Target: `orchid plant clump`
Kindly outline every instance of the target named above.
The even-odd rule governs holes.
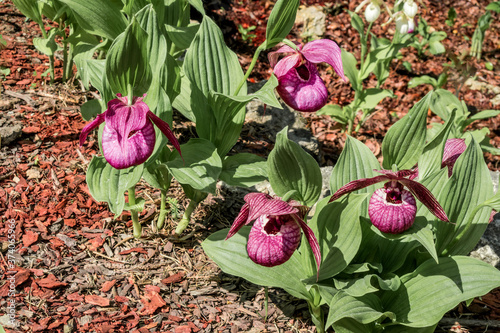
[[[161,205],[156,228],[163,228],[167,213],[167,194],[173,177],[180,183],[189,202],[174,232],[179,235],[185,230],[196,207],[210,193],[215,193],[217,181],[222,180],[229,185],[247,187],[267,179],[267,166],[264,159],[253,154],[230,152],[238,139],[245,119],[246,103],[258,98],[267,105],[282,108],[275,94],[275,89],[293,108],[318,109],[326,103],[327,91],[316,69],[316,63],[323,62],[329,63],[342,78],[344,74],[338,44],[329,40],[313,41],[303,46],[294,44],[286,38],[294,24],[299,1],[278,0],[274,6],[269,18],[265,41],[257,48],[255,56],[246,73],[242,69],[236,54],[226,46],[221,29],[206,14],[201,0],[146,0],[142,1],[52,0],[46,2],[71,24],[72,37],[67,40],[83,87],[97,90],[100,98],[89,100],[81,106],[82,117],[89,122],[83,129],[80,138],[80,146],[86,146],[93,129],[98,129],[97,138],[102,156],[94,156],[87,170],[87,183],[91,194],[96,200],[108,203],[110,210],[118,217],[125,209],[131,212],[134,236],[141,237],[142,228],[139,216],[144,209],[145,199],[136,196],[135,187],[142,179],[161,192]],[[276,72],[260,90],[252,94],[247,93],[246,82],[261,52],[275,48],[279,50],[269,58]],[[196,138],[177,138],[171,128],[174,109],[196,124]],[[29,9],[49,8],[45,5],[35,8],[23,0],[18,0],[19,4]],[[197,11],[202,20],[191,20],[191,11]],[[284,58],[278,61],[277,54],[286,53]],[[316,96],[311,99],[304,96],[312,93]]]
[[[321,199],[322,176],[316,161],[296,144],[288,139],[286,128],[278,134],[276,144],[267,161],[269,180],[275,195],[251,193],[245,197],[245,203],[231,228],[215,232],[202,243],[205,252],[227,273],[242,277],[261,286],[282,288],[292,295],[307,302],[313,322],[320,333],[331,327],[337,332],[433,332],[442,316],[461,302],[483,295],[500,285],[500,272],[488,264],[467,255],[475,246],[488,225],[492,211],[500,209],[500,193],[494,194],[491,179],[478,142],[472,134],[457,137],[456,109],[448,105],[449,100],[432,91],[390,128],[382,144],[383,161],[382,166],[366,145],[348,135],[344,149],[331,173],[329,184],[331,194]],[[431,104],[440,105],[449,116],[440,131],[431,139],[427,140],[427,112]],[[302,241],[296,241],[302,229]]]

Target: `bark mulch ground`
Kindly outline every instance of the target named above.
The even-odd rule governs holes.
[[[0,126],[20,126],[19,137],[3,143],[0,149],[0,213],[1,247],[0,264],[2,281],[6,281],[7,221],[15,220],[16,251],[16,314],[21,327],[6,331],[13,332],[313,332],[306,303],[295,299],[279,289],[269,289],[269,306],[266,319],[264,288],[224,273],[203,253],[200,242],[213,232],[230,226],[243,202],[241,197],[223,188],[205,200],[193,216],[194,221],[182,238],[171,236],[176,223],[170,216],[163,231],[154,228],[160,194],[143,182],[136,193],[147,200],[146,208],[141,214],[145,237],[140,240],[132,238],[130,217],[125,213],[115,220],[105,204],[97,203],[90,195],[85,180],[85,171],[92,156],[98,153],[96,137],[92,136],[82,148],[78,146],[79,134],[85,123],[80,116],[79,106],[94,95],[82,90],[77,80],[61,83],[61,62],[56,60],[56,84],[50,85],[47,77],[48,59],[35,50],[31,40],[40,35],[38,27],[23,17],[8,0],[0,2],[0,34],[8,44],[0,50],[0,69],[10,69],[9,75],[1,76]],[[429,91],[430,87],[406,88],[412,76],[440,74],[449,61],[447,56],[428,56],[420,60],[410,48],[403,51],[403,57],[392,64],[391,74],[384,86],[393,89],[398,98],[384,100],[375,114],[355,136],[380,155],[380,143],[388,127]],[[254,50],[265,34],[265,23],[272,6],[272,1],[212,1],[207,8],[222,27],[230,47],[237,52],[243,66],[248,66]],[[457,54],[468,48],[477,21],[488,1],[460,1],[426,1],[422,13],[431,26],[448,34],[445,46]],[[452,327],[458,321],[471,332],[500,332],[500,290],[496,289],[468,306],[461,304],[447,315],[436,332],[467,332],[462,328]],[[328,7],[327,36],[349,51],[359,55],[359,40],[344,9],[355,10],[355,2],[302,1],[308,5],[318,4]],[[308,127],[321,143],[321,165],[333,165],[340,154],[345,137],[330,118],[307,114]],[[497,19],[486,34],[483,60],[469,62],[475,70],[476,80],[499,86],[499,24]],[[464,85],[459,94],[473,112],[488,109],[500,109],[491,103],[494,94],[488,90],[473,90]],[[353,99],[353,91],[348,84],[339,82],[335,76],[325,75],[331,94],[331,102],[346,105]],[[473,123],[470,128],[489,127],[492,145],[500,146],[500,116],[492,119]],[[266,156],[274,143],[258,137],[242,138],[250,151]],[[173,199],[170,210],[182,212],[187,203],[178,184],[174,183],[169,193]],[[265,53],[250,80],[255,82],[269,77],[270,72]],[[0,324],[4,324],[9,284],[0,284]],[[254,41],[243,41],[237,25],[256,26]],[[178,116],[173,124],[177,135],[190,133],[191,125]],[[450,5],[458,12],[456,24],[451,28],[444,23]],[[453,90],[463,72],[451,67],[449,89]],[[490,170],[498,170],[500,157],[484,154]],[[373,33],[391,35],[390,27],[374,27]],[[485,69],[484,60],[493,63],[494,71]],[[402,67],[403,60],[411,64],[411,73]]]

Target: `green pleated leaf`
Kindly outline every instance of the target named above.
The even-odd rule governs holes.
[[[416,241],[425,248],[425,249],[436,262],[438,261],[438,257],[434,240],[434,235],[432,231],[428,225],[427,219],[421,216],[416,216],[414,223],[409,229],[402,233],[398,234],[388,234],[380,232],[376,227],[372,226],[372,231],[382,237],[390,240],[394,240],[397,242],[406,242],[411,243],[412,241]],[[397,246],[397,243],[393,244]]]
[[[354,180],[373,177],[379,174],[372,170],[380,170],[380,164],[369,148],[364,144],[358,140],[350,136],[348,136],[343,150],[331,174],[329,183],[332,194],[336,192],[341,187]],[[378,186],[374,185],[359,190],[352,193],[373,193]]]
[[[200,0],[188,0],[189,4],[192,6],[203,15],[205,15],[204,7],[203,6],[203,2]]]
[[[126,97],[128,94],[128,86],[133,87],[133,96],[142,96],[148,89],[151,83],[152,75],[148,55],[148,35],[141,27],[137,20],[134,17],[126,30],[115,39],[107,55],[106,62],[106,75],[111,88],[115,94],[120,93]]]
[[[104,37],[113,40],[127,28],[127,21],[121,12],[123,5],[120,0],[109,0],[105,1],[99,0],[60,0],[70,8],[76,17],[80,26],[90,33]]]
[[[58,30],[54,28],[52,29],[51,29],[47,38],[33,38],[33,44],[37,50],[44,54],[48,56],[53,56],[56,51],[58,50],[58,46],[56,42],[55,43],[55,38],[57,34]]]
[[[329,198],[325,198],[316,204],[316,212],[313,218],[309,221],[309,225],[317,237],[319,243],[322,256],[322,260],[319,272],[319,280],[323,280],[332,277],[344,270],[355,256],[361,243],[362,233],[359,219],[361,204],[366,199],[367,194],[350,195],[344,200],[338,201],[328,204]]]
[[[447,90],[443,89],[436,89],[433,94],[429,106],[431,111],[437,115],[445,121],[448,119],[453,109],[457,109],[457,117],[463,116],[465,114],[466,110],[463,109],[462,104],[458,98],[454,94]]]
[[[222,167],[222,171],[219,178],[230,186],[234,186],[249,187],[254,185],[267,179],[267,162],[262,158],[256,155],[248,153],[240,153],[235,155],[226,157],[223,161]]]
[[[294,199],[308,206],[312,206],[318,199],[321,193],[322,183],[322,178],[320,169],[315,159],[307,153],[296,143],[287,138],[288,127],[286,127],[276,135],[276,143],[268,158],[268,172],[270,184],[275,192],[278,196],[283,196],[290,191],[297,191]]]
[[[477,120],[485,119],[493,117],[495,117],[500,114],[500,110],[484,110],[475,114],[468,118],[465,122],[465,126],[467,126],[473,122]]]
[[[213,98],[213,94],[222,94],[228,96],[233,96],[240,82],[242,82],[244,76],[236,54],[227,48],[221,31],[211,19],[205,16],[197,33],[186,54],[184,65],[184,72],[190,85],[190,108],[196,120],[196,129],[199,136],[212,142],[217,146],[220,155],[224,156],[235,143],[241,130],[245,115],[245,108],[231,103],[232,108],[228,110],[221,108],[213,108],[219,101]],[[246,95],[246,84],[239,94]],[[186,86],[183,91],[188,91]]]
[[[438,265],[434,260],[428,260],[421,265],[413,272],[401,277],[402,287],[397,291],[384,293],[382,298],[383,308],[394,313],[396,321],[406,326],[413,327],[426,327],[436,324],[446,312],[452,309],[459,303],[485,294],[500,285],[500,271],[488,264],[474,258],[462,256],[440,258]]]
[[[385,318],[394,318],[394,315],[389,311],[384,311],[380,299],[373,294],[368,294],[362,297],[353,297],[344,292],[340,291],[333,298],[330,304],[330,309],[326,323],[326,327],[333,325],[335,330],[335,323],[345,318],[351,318],[362,324],[369,324],[377,320]]]
[[[193,24],[185,27],[181,27],[169,25],[165,25],[166,30],[169,38],[175,45],[179,50],[183,50],[187,49],[190,45],[196,34],[199,28],[200,24]]]
[[[389,290],[396,291],[400,286],[400,280],[398,276],[393,274],[389,274],[386,278],[382,278],[376,274],[367,274],[362,277],[349,279],[345,280],[340,280],[334,279],[335,287],[351,296],[356,297],[361,297],[367,294],[376,292],[380,290]]]
[[[342,49],[341,55],[343,67],[345,75],[346,76],[348,77],[349,81],[354,89],[357,90],[358,88],[359,82],[358,78],[359,74],[359,70],[357,68],[357,60],[353,54],[349,52]]]
[[[144,168],[143,174],[142,176],[146,182],[150,185],[155,188],[160,189],[165,191],[169,189],[171,183],[172,177],[165,163],[164,162],[168,161],[171,152],[168,147],[164,146],[162,150],[155,160]]]
[[[93,198],[98,201],[107,202],[111,211],[117,216],[123,211],[125,204],[124,192],[138,183],[143,173],[143,165],[128,168],[119,170],[114,168],[102,157],[94,156],[89,165],[86,176],[86,181],[90,192]]]
[[[445,251],[451,255],[466,255],[473,249],[486,229],[490,217],[491,209],[484,207],[476,213],[473,209],[493,196],[493,187],[490,174],[485,162],[481,149],[476,141],[472,138],[466,150],[459,158],[454,166],[452,175],[437,197],[438,200],[444,209],[451,222],[457,223],[455,225],[439,221],[434,222],[437,238],[436,245],[439,254]],[[461,235],[461,239],[456,241],[457,235]],[[471,227],[465,227],[470,223]],[[467,228],[467,232],[463,230]]]
[[[41,26],[43,26],[43,22],[41,13],[39,8],[39,4],[38,1],[28,0],[12,0],[13,3],[18,10],[24,15],[37,23]]]
[[[357,109],[372,109],[376,107],[380,101],[387,97],[395,98],[395,96],[393,92],[389,90],[385,89],[373,88],[369,88],[361,91],[359,95],[359,104],[357,104]]]
[[[278,44],[288,35],[294,24],[297,12],[300,2],[299,0],[278,0],[274,6],[270,14],[267,24],[266,34],[267,48],[271,48]]]
[[[241,277],[257,285],[282,288],[293,296],[301,299],[310,300],[311,297],[304,284],[301,280],[307,277],[302,269],[297,252],[284,264],[273,267],[265,267],[254,263],[248,256],[246,248],[250,227],[245,225],[239,232],[228,240],[224,240],[227,235],[229,229],[225,229],[215,232],[203,241],[202,246],[205,252],[225,273]]]
[[[221,93],[217,93],[212,91],[209,93],[208,104],[213,112],[215,119],[215,126],[210,129],[210,140],[215,144],[218,149],[220,156],[225,156],[234,145],[239,138],[243,124],[247,104],[252,100],[257,98],[272,106],[282,108],[274,93],[274,89],[278,84],[277,80],[273,75],[270,80],[258,91],[251,95],[235,96],[229,96]]]
[[[85,121],[88,121],[95,117],[99,114],[105,111],[105,106],[103,104],[102,100],[92,99],[93,100],[89,100],[81,105],[80,110],[82,117]]]
[[[393,125],[388,131],[382,143],[382,151],[384,159],[382,164],[384,169],[392,169],[392,165],[396,164],[399,170],[412,168],[417,162],[424,149],[426,137],[426,121],[429,104],[432,95],[432,91],[414,105],[407,114]]]
[[[161,31],[158,17],[153,5],[148,5],[143,8],[137,13],[136,17],[139,24],[146,33],[147,35],[147,39],[146,44],[142,46],[146,48],[147,58],[154,74],[160,71],[166,60],[168,50],[166,40]]]
[[[179,183],[184,184],[188,184],[196,190],[209,193],[215,193],[217,181],[222,169],[222,162],[218,154],[215,146],[210,142],[206,140],[198,138],[193,138],[188,141],[188,143],[181,145],[182,159],[177,151],[171,152],[170,161],[166,163],[170,172]]]
[[[429,142],[426,145],[423,152],[418,161],[419,177],[420,180],[424,179],[430,174],[437,171],[441,168],[442,160],[444,149],[447,139],[451,138],[453,130],[455,117],[455,111],[453,111],[449,119],[446,124],[434,138]]]
[[[361,36],[361,39],[364,39],[365,33],[365,27],[363,21],[360,17],[359,15],[354,12],[350,11],[348,11],[349,16],[350,14],[351,20],[351,24]]]

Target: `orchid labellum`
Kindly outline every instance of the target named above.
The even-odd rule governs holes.
[[[416,215],[416,202],[415,197],[419,200],[438,218],[443,221],[449,222],[447,215],[436,199],[428,189],[423,185],[411,179],[414,175],[415,171],[411,170],[401,170],[396,172],[385,170],[374,170],[384,175],[352,181],[343,186],[332,195],[330,202],[335,201],[343,195],[380,182],[385,181],[384,187],[375,191],[370,200],[368,208],[369,217],[374,226],[382,232],[396,234],[403,232],[412,226]]]
[[[332,66],[337,74],[345,81],[341,56],[341,50],[335,42],[326,39],[322,39],[309,42],[304,45],[298,45],[296,50],[286,44],[276,51],[269,53],[269,58],[270,64],[279,83],[277,88],[277,92],[287,105],[298,111],[313,112],[318,110],[326,104],[328,97],[328,92],[317,70],[316,64],[325,62]],[[278,61],[280,54],[285,54],[287,55]]]
[[[262,193],[249,193],[244,197],[245,202],[227,235],[226,240],[235,235],[242,226],[255,221],[251,229],[247,245],[247,253],[252,261],[262,266],[271,267],[282,264],[291,258],[294,252],[298,248],[301,238],[301,229],[304,233],[313,252],[318,269],[321,261],[321,257],[318,242],[313,232],[303,220],[307,208],[294,201],[286,202]]]
[[[80,146],[82,146],[90,132],[104,122],[105,124],[102,136],[102,144],[103,154],[107,162],[116,169],[122,169],[141,164],[145,162],[152,154],[155,144],[156,137],[153,123],[158,127],[180,153],[180,147],[168,124],[154,114],[143,100],[145,96],[141,97],[133,97],[132,103],[129,105],[127,97],[122,97],[121,94],[117,94],[118,98],[109,101],[107,110],[98,116],[91,122],[84,127],[80,135]]]

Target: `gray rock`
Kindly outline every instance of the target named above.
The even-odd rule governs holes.
[[[259,100],[253,100],[247,104],[247,112],[244,126],[250,135],[260,138],[265,141],[273,143],[276,141],[276,134],[288,125],[288,138],[297,143],[317,160],[319,155],[319,147],[317,139],[312,135],[311,131],[306,128],[306,120],[302,117],[301,113],[290,108],[286,104],[282,103],[283,110],[269,106],[264,107],[264,103]],[[267,82],[265,80],[253,85],[249,85],[249,93],[255,92]]]
[[[297,13],[295,23],[302,25],[301,37],[311,39],[317,39],[321,37],[325,34],[326,28],[326,15],[324,11],[322,6],[312,6],[308,7],[300,7]]]
[[[21,136],[22,132],[22,126],[20,122],[9,116],[4,114],[0,114],[0,146],[4,146],[9,144],[13,142]]]

